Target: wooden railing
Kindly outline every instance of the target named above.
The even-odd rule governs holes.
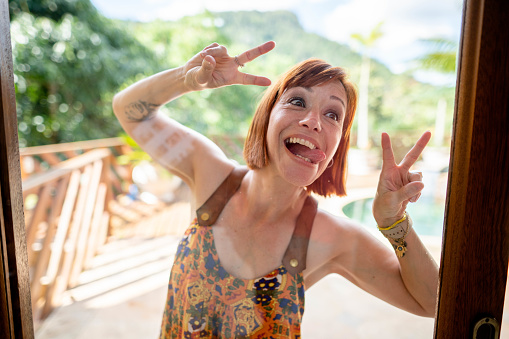
[[[111,138],[107,139],[102,139],[79,142],[56,144],[21,148],[20,153],[21,171],[22,179],[26,179],[28,176],[45,171],[65,160],[75,157],[93,149],[100,148],[109,148],[114,155],[126,154],[130,152],[131,148],[124,142],[122,138]]]
[[[23,183],[23,192],[28,255],[30,272],[33,316],[35,322],[45,319],[53,309],[61,304],[65,291],[76,286],[79,282],[78,278],[83,269],[87,269],[98,248],[111,238],[138,236],[155,237],[170,234],[177,228],[187,227],[189,204],[185,201],[176,201],[169,205],[161,207],[134,202],[125,207],[119,200],[125,196],[132,181],[132,165],[119,165],[116,161],[117,156],[128,154],[133,151],[121,138],[113,138],[63,144],[40,146],[20,149],[20,160]],[[243,138],[224,136],[212,138],[231,159],[241,160]],[[158,213],[171,222],[173,230],[169,229],[167,220],[163,225],[158,225],[157,218]]]
[[[20,150],[20,157],[23,176],[23,194],[25,205],[26,232],[31,282],[32,303],[34,320],[45,318],[55,306],[59,305],[64,291],[77,284],[78,275],[86,268],[99,246],[105,242],[109,229],[109,214],[107,206],[117,192],[122,191],[122,180],[130,180],[129,170],[115,164],[115,156],[130,151],[120,139],[105,139],[85,142],[25,148]]]

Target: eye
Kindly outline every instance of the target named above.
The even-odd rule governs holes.
[[[303,99],[299,97],[293,97],[295,98],[291,98],[288,102],[293,105],[301,107],[305,107],[305,103],[304,99]]]
[[[337,114],[334,112],[328,112],[324,115],[326,116],[334,120],[334,121],[338,121],[339,119],[338,114]]]

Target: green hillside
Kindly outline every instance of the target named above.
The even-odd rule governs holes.
[[[274,79],[292,65],[302,60],[312,57],[321,58],[334,65],[346,67],[355,83],[359,77],[361,56],[346,46],[304,30],[293,13],[285,11],[265,12],[249,11],[247,12],[232,12],[206,13],[171,23],[157,22],[142,24],[124,23],[133,29],[132,34],[142,40],[149,36],[165,37],[163,42],[157,39],[151,41],[147,46],[155,46],[169,56],[177,52],[180,58],[168,57],[168,63],[173,66],[182,64],[189,55],[196,53],[210,42],[216,41],[227,46],[230,53],[234,55],[268,40],[273,40],[277,42],[276,50],[245,66],[244,71],[264,75]],[[377,143],[381,130],[402,135],[401,142],[410,144],[423,131],[427,129],[433,130],[438,100],[444,97],[452,117],[454,89],[434,86],[416,81],[411,75],[405,74],[395,75],[384,65],[373,59],[369,89],[369,113],[370,135],[373,144]],[[262,90],[258,88],[230,87],[214,91],[212,95],[197,94],[171,104],[172,114],[182,121],[193,126],[200,125],[200,121],[193,121],[195,114],[203,118],[203,113],[210,122],[222,121],[221,125],[204,125],[198,128],[204,133],[245,133],[257,100]],[[174,44],[173,40],[184,41],[189,34],[187,46],[192,45],[191,41],[200,41],[186,54],[178,53],[182,44]],[[193,109],[193,105],[202,101],[204,95],[206,100]],[[447,122],[446,130],[450,130],[451,124],[450,118]],[[180,110],[185,105],[185,112]]]
[[[278,43],[276,53],[291,56],[293,63],[313,57],[321,58],[331,63],[347,67],[352,67],[356,65],[360,62],[360,57],[347,46],[333,42],[316,34],[305,32],[293,13],[284,11],[266,12],[265,13],[253,11],[251,12],[231,12],[215,13],[214,15],[224,20],[224,24],[219,30],[234,43],[240,46],[252,46],[264,41],[273,40]]]

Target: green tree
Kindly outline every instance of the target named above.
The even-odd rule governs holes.
[[[20,146],[29,146],[117,136],[121,129],[111,109],[111,97],[127,77],[134,77],[143,73],[153,73],[157,67],[156,59],[152,52],[123,31],[109,20],[101,16],[88,0],[44,0],[40,1],[20,0],[11,0],[10,6],[15,88],[17,92],[17,111],[18,115]]]
[[[447,75],[453,75],[456,71],[456,61],[458,46],[456,42],[443,38],[431,38],[433,39],[423,40],[426,44],[431,45],[431,50],[417,60],[420,67],[424,69]],[[436,110],[435,129],[433,139],[433,144],[436,146],[442,146],[444,143],[444,138],[446,126],[447,101],[442,95],[438,101]]]

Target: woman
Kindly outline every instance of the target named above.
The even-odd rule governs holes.
[[[161,330],[161,338],[223,338],[244,337],[299,338],[305,290],[330,273],[338,273],[373,295],[409,312],[430,317],[434,316],[438,271],[437,266],[417,236],[405,211],[407,204],[417,200],[423,187],[420,174],[408,172],[429,140],[430,133],[426,132],[399,165],[395,165],[389,135],[382,134],[383,165],[372,212],[381,231],[395,247],[393,252],[353,221],[331,215],[317,208],[311,192],[321,195],[345,195],[346,156],[356,103],[356,91],[343,70],[316,59],[307,60],[295,66],[267,90],[255,114],[246,142],[244,154],[248,168],[235,165],[212,141],[157,112],[162,105],[188,92],[236,84],[266,86],[271,84],[270,79],[240,72],[238,68],[275,48],[274,42],[268,42],[234,57],[229,56],[225,47],[214,43],[190,59],[184,66],[162,72],[136,83],[115,96],[113,104],[115,113],[126,131],[154,158],[185,181],[192,190],[192,209],[198,213],[179,246],[170,278],[167,303]]]

